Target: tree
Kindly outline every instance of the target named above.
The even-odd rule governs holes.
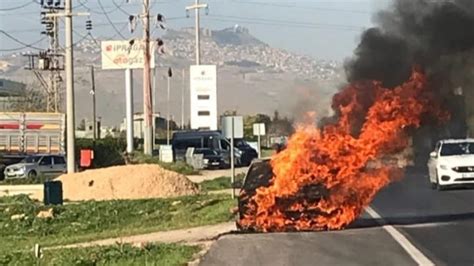
[[[253,135],[253,125],[257,123],[264,123],[266,128],[268,128],[271,124],[271,119],[268,115],[262,114],[257,114],[255,115],[248,115],[243,118],[244,128],[244,137],[247,139],[251,140],[255,140],[256,138],[257,137]]]
[[[157,127],[155,130],[155,137],[158,139],[166,139],[167,137],[167,128],[166,119],[165,121],[165,127]],[[170,137],[172,137],[173,133],[173,131],[179,130],[180,128],[176,122],[172,119],[170,119]]]
[[[223,116],[237,116],[237,111],[235,110],[226,110],[223,114]]]
[[[280,113],[276,110],[275,110],[273,118],[271,122],[271,124],[268,130],[268,135],[281,136],[289,136],[294,132],[293,121],[286,117],[280,118]]]
[[[276,121],[280,120],[280,117],[279,112],[280,111],[276,110],[275,109],[274,114],[272,121]]]
[[[189,119],[188,122],[185,126],[185,127],[181,129],[185,130],[183,129],[190,130],[191,128],[191,122]]]
[[[43,92],[33,88],[31,85],[24,88],[20,91],[18,96],[10,105],[8,109],[13,112],[42,112],[46,111],[46,98]]]

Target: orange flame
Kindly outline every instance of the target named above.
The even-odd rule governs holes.
[[[379,82],[360,83],[349,86],[333,97],[333,108],[340,114],[337,123],[325,126],[321,131],[314,126],[299,126],[289,141],[286,149],[272,158],[271,163],[274,175],[269,187],[259,187],[251,200],[250,210],[241,218],[240,223],[243,227],[254,228],[260,231],[311,230],[342,229],[356,219],[371,202],[379,190],[401,175],[401,171],[397,167],[385,166],[374,169],[367,167],[369,162],[380,159],[385,155],[394,154],[404,150],[408,146],[409,140],[406,128],[419,128],[423,115],[429,114],[441,119],[447,118],[447,114],[441,111],[428,90],[425,76],[415,70],[407,83],[393,89],[384,89]],[[360,132],[352,132],[359,127]]]

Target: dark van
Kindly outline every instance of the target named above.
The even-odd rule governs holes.
[[[185,160],[186,150],[191,147],[199,149],[207,148],[215,151],[222,155],[226,164],[230,166],[230,142],[218,131],[183,131],[179,132],[174,132],[171,142],[175,159],[176,160]],[[249,165],[253,159],[257,158],[257,153],[254,149],[246,147],[241,150],[235,145],[236,148],[234,150],[236,165]]]

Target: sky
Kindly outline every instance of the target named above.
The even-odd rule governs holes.
[[[202,27],[214,29],[221,29],[234,26],[237,24],[249,28],[251,34],[274,47],[288,50],[299,54],[308,55],[318,59],[336,60],[341,61],[350,56],[358,43],[359,37],[362,31],[372,26],[372,17],[376,11],[386,6],[390,0],[282,0],[201,0],[201,2],[209,4],[208,12],[202,11]],[[140,37],[141,31],[140,24],[134,34],[130,33],[126,24],[129,14],[135,15],[141,12],[141,0],[73,0],[74,12],[90,12],[90,18],[94,27],[92,31],[93,36],[114,39]],[[0,0],[0,29],[22,42],[28,44],[34,43],[35,47],[47,47],[47,40],[39,41],[43,36],[39,34],[43,28],[40,22],[40,7],[37,0]],[[195,0],[150,0],[152,6],[151,15],[162,14],[167,18],[167,26],[171,28],[178,28],[194,26],[193,12],[188,19],[184,8]],[[89,17],[74,17],[75,41],[79,41],[86,33],[85,22]],[[0,50],[12,49],[24,46],[6,37],[4,33],[0,31]],[[161,29],[153,29],[153,35],[158,36],[164,33]]]

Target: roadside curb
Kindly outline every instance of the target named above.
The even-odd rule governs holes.
[[[233,222],[227,222],[227,223],[183,229],[168,231],[161,231],[152,233],[105,239],[87,242],[59,246],[45,247],[45,249],[53,250],[55,249],[80,248],[96,246],[106,246],[118,244],[133,244],[156,243],[185,243],[189,244],[205,242],[214,240],[217,237],[223,234],[236,230],[235,223]]]

